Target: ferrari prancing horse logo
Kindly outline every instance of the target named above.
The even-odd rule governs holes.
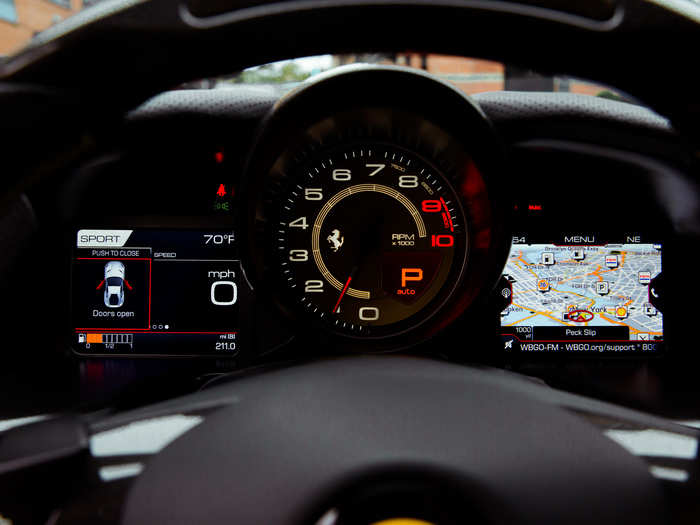
[[[327,237],[327,241],[332,245],[331,248],[334,252],[338,252],[338,251],[342,246],[344,242],[344,237],[341,237],[340,231],[338,229],[334,229],[331,233],[332,234]]]

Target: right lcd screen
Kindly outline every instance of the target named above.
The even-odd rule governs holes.
[[[501,333],[505,350],[542,353],[637,353],[658,351],[663,338],[663,303],[662,244],[627,243],[592,245],[570,245],[513,243],[498,290],[503,307],[500,313]]]

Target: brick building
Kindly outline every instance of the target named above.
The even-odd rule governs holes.
[[[488,91],[499,91],[504,89],[505,69],[501,63],[485,60],[433,54],[402,53],[398,54],[357,54],[335,55],[333,65],[338,66],[357,62],[364,63],[371,63],[392,64],[406,66],[424,70],[434,74],[454,84],[466,93],[471,94]]]
[[[37,33],[44,30],[66,18],[85,7],[92,4],[96,0],[0,0],[0,56],[9,54],[22,47]]]
[[[406,54],[397,56],[396,63],[402,65],[423,69],[440,77],[452,83],[466,93],[471,94],[489,91],[499,91],[504,89],[505,81],[505,69],[502,63],[485,60],[433,54]]]
[[[596,95],[609,90],[603,86],[577,79],[572,79],[565,77],[548,77],[515,67],[496,62],[486,60],[442,55],[413,53],[396,55],[392,61],[397,64],[423,69],[440,77],[454,84],[467,94],[501,90],[520,91],[569,92],[590,95]]]

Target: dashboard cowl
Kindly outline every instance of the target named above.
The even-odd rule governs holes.
[[[663,156],[670,149],[680,149],[680,139],[669,120],[645,107],[608,99],[569,93],[511,92],[491,92],[474,95],[473,99],[488,117],[506,143],[534,137],[581,140],[640,151],[655,152]],[[173,121],[206,120],[210,123],[225,125],[234,122],[259,122],[283,94],[275,86],[239,85],[235,89],[181,90],[165,92],[150,99],[127,115],[127,123],[134,127]]]

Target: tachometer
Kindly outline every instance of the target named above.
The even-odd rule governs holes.
[[[410,346],[440,331],[486,297],[499,277],[508,251],[510,238],[504,230],[506,212],[510,209],[505,187],[493,188],[493,175],[500,171],[500,148],[492,127],[481,110],[460,91],[425,74],[400,68],[357,66],[316,77],[279,100],[265,120],[246,166],[250,206],[248,210],[249,262],[256,289],[266,297],[259,318],[265,333],[292,331],[304,342],[329,342],[333,349],[357,348],[355,339],[363,339],[362,350],[381,351]],[[474,308],[464,324],[485,322],[482,309]]]
[[[398,333],[409,326],[413,327],[429,316],[446,300],[457,285],[466,260],[467,224],[458,198],[448,181],[435,166],[417,154],[391,144],[364,141],[345,145],[316,154],[297,167],[281,197],[276,242],[282,281],[292,296],[306,311],[324,321],[337,331],[362,336],[379,336]]]

